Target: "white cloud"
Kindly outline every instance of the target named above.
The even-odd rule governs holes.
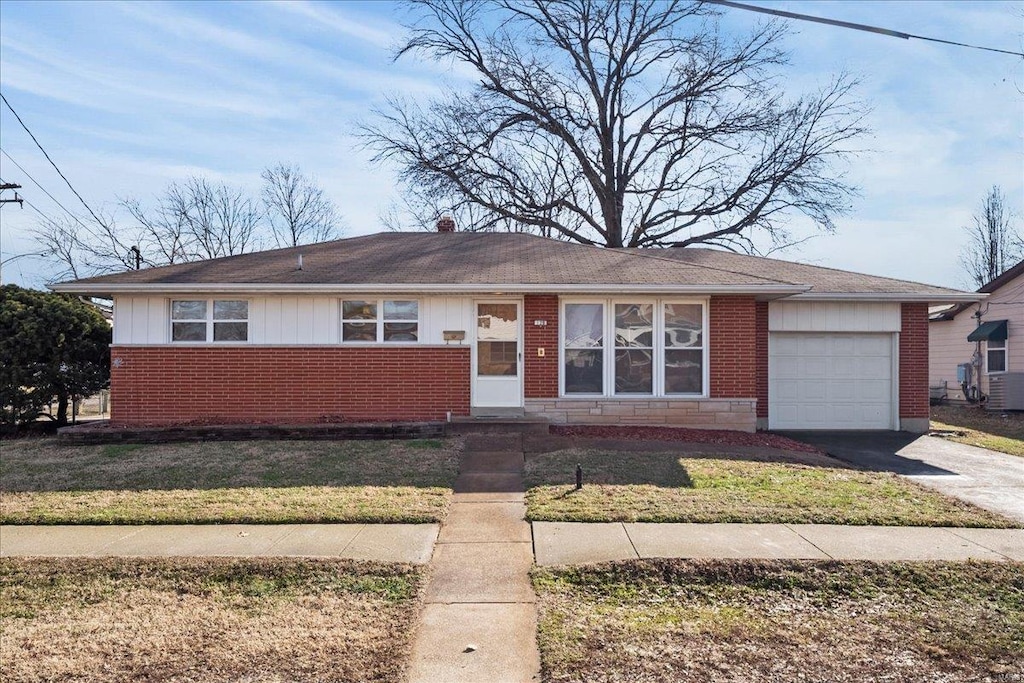
[[[397,24],[385,23],[372,23],[356,20],[351,16],[336,12],[321,4],[309,2],[285,0],[271,3],[276,9],[301,17],[311,19],[345,36],[352,37],[383,49],[390,49],[394,47],[397,38],[403,30]]]

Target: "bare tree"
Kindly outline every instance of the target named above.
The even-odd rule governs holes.
[[[33,237],[49,257],[59,264],[60,269],[56,274],[56,278],[78,278],[83,276],[132,268],[135,261],[131,246],[138,243],[137,235],[131,234],[120,228],[112,216],[105,215],[101,210],[98,223],[94,221],[87,222],[76,216],[42,219],[32,230]]]
[[[962,264],[975,285],[980,288],[997,277],[1003,272],[1015,264],[1024,254],[1024,242],[1011,223],[1012,214],[1006,205],[1005,198],[999,186],[993,186],[982,202],[981,211],[973,216],[973,225],[964,227],[969,240],[961,257]]]
[[[736,41],[720,34],[715,11],[700,2],[609,0],[412,0],[420,16],[399,56],[412,53],[469,66],[480,79],[470,92],[447,94],[423,106],[393,97],[361,131],[376,160],[398,162],[404,185],[439,204],[472,203],[491,215],[483,224],[504,220],[581,242],[616,247],[709,243],[750,251],[758,231],[777,244],[788,239],[784,216],[799,211],[830,232],[834,216],[846,210],[853,191],[831,167],[854,151],[847,146],[864,132],[862,107],[850,99],[855,82],[841,76],[819,91],[786,102],[776,71],[787,63],[779,44],[784,30],[771,23]]]
[[[194,176],[182,184],[172,183],[149,208],[133,197],[121,200],[120,205],[130,215],[131,221],[119,223],[112,217],[102,216],[99,225],[79,219],[41,222],[34,231],[36,239],[63,267],[60,277],[76,277],[131,269],[142,266],[158,266],[245,253],[261,247],[266,237],[263,233],[263,210],[240,189]]]
[[[139,237],[135,244],[140,250],[145,252],[147,262],[152,265],[168,265],[189,260],[188,246],[189,242],[182,207],[169,200],[170,190],[157,203],[153,209],[144,208],[137,199],[131,198],[122,200],[121,205],[139,226]]]
[[[63,218],[42,218],[33,230],[33,236],[45,255],[51,257],[60,264],[61,269],[57,275],[58,279],[70,278],[79,279],[80,261],[78,250],[78,234],[79,226],[74,220]]]
[[[242,190],[230,187],[223,183],[214,184],[203,178],[193,177],[183,185],[171,184],[162,200],[182,219],[189,242],[186,248],[190,256],[187,260],[207,259],[244,253],[260,246],[257,232],[263,213],[253,200],[245,196]]]
[[[264,182],[262,197],[267,216],[278,247],[286,247],[335,239],[340,234],[341,220],[333,204],[320,187],[311,179],[304,175],[298,167],[279,164],[263,171],[261,175]]]

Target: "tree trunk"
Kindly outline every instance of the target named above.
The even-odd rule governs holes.
[[[57,422],[59,426],[64,426],[68,424],[68,414],[69,398],[66,393],[58,393],[57,418]]]

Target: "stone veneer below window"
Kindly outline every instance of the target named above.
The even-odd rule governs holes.
[[[756,400],[734,399],[676,399],[662,398],[640,399],[600,399],[551,398],[547,399],[525,399],[525,414],[546,418],[554,423],[567,424],[645,425],[683,427],[703,429],[724,429],[754,432],[756,424]]]

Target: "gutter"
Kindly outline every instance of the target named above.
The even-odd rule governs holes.
[[[988,297],[988,294],[969,292],[954,292],[939,294],[913,293],[880,293],[876,292],[850,293],[806,292],[789,297],[788,300],[799,301],[869,302],[898,302],[940,304],[945,303],[971,303],[980,301]]]

